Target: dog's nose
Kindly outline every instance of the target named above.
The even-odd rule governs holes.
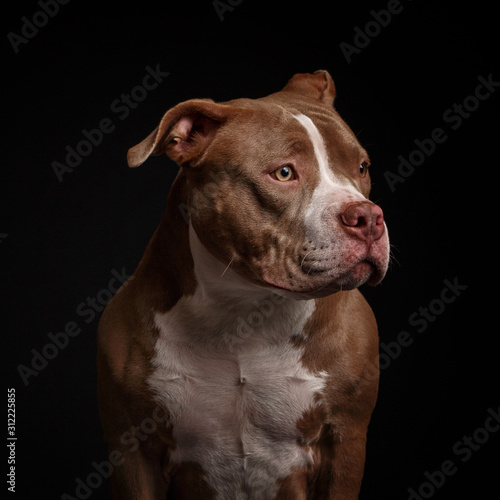
[[[385,229],[383,213],[382,209],[377,205],[369,201],[349,202],[344,208],[340,216],[342,222],[345,230],[351,235],[365,241],[374,241],[379,239],[384,233]]]

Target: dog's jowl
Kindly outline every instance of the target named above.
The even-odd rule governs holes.
[[[389,255],[388,233],[381,208],[368,199],[370,188],[369,156],[334,109],[335,86],[326,70],[295,75],[281,91],[260,99],[237,99],[219,104],[209,99],[191,99],[168,110],[155,130],[127,153],[130,167],[138,167],[151,155],[166,154],[180,169],[169,195],[165,213],[134,275],[126,287],[109,302],[100,321],[98,339],[99,404],[109,452],[124,458],[110,478],[115,500],[242,500],[357,499],[364,467],[366,432],[377,394],[378,333],[373,313],[357,288],[363,284],[378,285],[387,270]],[[139,434],[131,447],[131,429]],[[175,168],[172,162],[165,161],[165,168]]]

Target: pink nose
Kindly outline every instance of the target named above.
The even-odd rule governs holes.
[[[343,211],[340,216],[342,222],[346,231],[351,235],[365,241],[373,241],[377,240],[383,235],[385,230],[383,212],[379,206],[369,201],[361,201],[349,203],[345,206]]]

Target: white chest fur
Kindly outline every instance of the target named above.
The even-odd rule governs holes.
[[[176,446],[171,455],[173,463],[194,462],[200,464],[205,472],[207,481],[218,493],[220,499],[273,498],[277,488],[277,479],[287,477],[293,467],[306,465],[314,459],[306,447],[298,445],[299,432],[296,426],[304,412],[313,407],[324,384],[324,374],[311,374],[301,363],[302,351],[288,342],[291,336],[300,332],[314,309],[314,301],[300,301],[273,303],[270,298],[254,302],[246,314],[227,317],[214,305],[196,293],[191,297],[181,299],[171,311],[154,315],[160,333],[156,346],[156,356],[153,363],[154,371],[148,381],[157,396],[158,402],[170,412]]]
[[[278,487],[277,479],[288,477],[293,467],[308,465],[313,459],[310,449],[297,443],[300,436],[297,423],[306,411],[318,404],[325,381],[325,373],[313,374],[301,363],[302,351],[289,340],[300,334],[315,308],[315,300],[299,301],[284,298],[248,283],[209,254],[190,226],[190,245],[198,284],[194,295],[182,297],[168,313],[155,313],[155,321],[159,334],[155,348],[154,369],[148,381],[159,402],[170,414],[175,445],[169,457],[172,463],[194,462],[202,466],[207,481],[220,500],[273,499]]]

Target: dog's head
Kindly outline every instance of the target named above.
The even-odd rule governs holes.
[[[222,103],[199,99],[184,102],[167,111],[157,128],[143,141],[129,150],[128,161],[132,168],[141,164],[150,156],[165,153],[183,169],[188,182],[190,223],[204,247],[221,262],[251,282],[300,297],[321,297],[342,289],[355,288],[366,282],[373,285],[379,283],[385,274],[389,259],[389,241],[382,210],[368,199],[370,188],[369,157],[350,129],[332,107],[336,89],[327,71],[318,71],[313,74],[296,74],[281,91],[261,99],[239,99]]]

